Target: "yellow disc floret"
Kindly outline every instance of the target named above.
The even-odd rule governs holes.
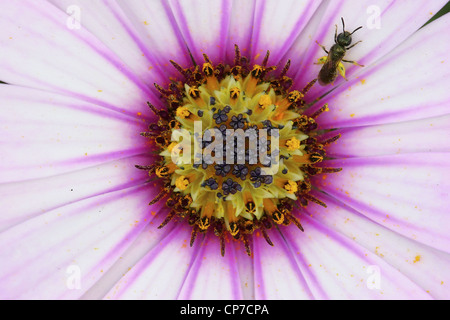
[[[176,111],[176,116],[181,118],[184,119],[189,117],[190,115],[189,109],[186,107],[178,107]]]
[[[269,106],[272,105],[272,101],[269,95],[265,94],[261,96],[258,102],[260,108],[265,109]]]
[[[300,148],[300,146],[301,142],[297,139],[294,137],[293,137],[287,141],[286,144],[287,150],[292,151],[294,151]]]
[[[294,194],[298,190],[297,183],[291,180],[290,180],[284,185],[284,189],[290,194]]]
[[[176,187],[181,190],[185,190],[188,186],[190,182],[189,183],[189,179],[184,176],[181,176],[176,179],[175,184]]]

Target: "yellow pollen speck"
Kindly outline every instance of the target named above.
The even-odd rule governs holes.
[[[190,113],[187,107],[178,107],[176,111],[176,116],[177,116],[183,119],[188,118],[190,115]]]
[[[356,114],[351,114],[350,117],[354,117],[355,115]]]
[[[417,255],[414,260],[413,263],[419,262],[421,260],[421,256],[419,255]]]
[[[297,183],[291,180],[290,180],[284,185],[284,189],[289,193],[292,194],[298,191]]]
[[[175,185],[178,189],[183,190],[184,190],[188,187],[189,183],[189,180],[184,176],[180,176],[180,177],[176,179]]]
[[[148,22],[146,21],[142,22],[145,24],[143,25],[148,25]]]
[[[287,146],[289,151],[294,151],[300,148],[300,141],[294,137],[293,137],[286,142],[286,146]]]
[[[364,79],[360,80],[361,84],[364,85],[366,81],[367,80]]]
[[[268,106],[272,105],[272,101],[269,95],[266,94],[261,96],[258,102],[259,106],[263,109],[266,109]]]

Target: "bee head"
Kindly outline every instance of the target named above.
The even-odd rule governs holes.
[[[349,46],[352,42],[352,37],[350,32],[347,31],[343,31],[345,32],[340,33],[337,38],[337,44],[341,45],[341,46],[345,47]]]
[[[343,17],[342,19],[341,17],[343,29],[343,32],[338,35],[336,39],[336,43],[341,46],[345,47],[349,46],[352,42],[352,34],[358,30],[362,28],[362,26],[361,26],[357,28],[352,32],[345,31],[345,25]]]

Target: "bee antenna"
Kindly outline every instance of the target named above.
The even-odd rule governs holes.
[[[362,28],[362,26],[361,26],[357,28],[349,35],[351,35],[358,30]]]
[[[341,19],[343,27],[343,31],[345,32],[345,25],[343,17],[341,17]]]

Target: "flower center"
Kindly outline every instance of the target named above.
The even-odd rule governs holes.
[[[220,238],[222,256],[225,251],[225,242],[228,235],[243,242],[249,255],[252,236],[257,229],[269,244],[273,245],[266,231],[274,226],[294,224],[303,231],[295,210],[296,203],[306,207],[309,200],[325,207],[326,205],[308,193],[311,189],[310,176],[321,173],[337,172],[342,169],[318,167],[317,164],[325,158],[324,146],[338,139],[340,135],[326,141],[320,142],[315,119],[323,112],[328,110],[327,104],[311,116],[304,115],[305,102],[304,97],[316,80],[310,81],[302,91],[290,91],[292,80],[285,76],[290,66],[289,60],[278,76],[273,76],[276,67],[267,67],[269,51],[262,64],[249,67],[247,58],[242,57],[236,45],[234,65],[213,64],[205,53],[203,66],[195,65],[185,70],[175,62],[170,61],[185,79],[173,81],[167,90],[156,84],[166,108],[158,109],[149,104],[150,109],[159,117],[159,121],[141,135],[151,138],[160,149],[160,161],[152,166],[136,166],[165,181],[162,190],[150,205],[167,196],[166,204],[171,210],[159,229],[175,218],[185,220],[192,226],[191,247],[198,233],[205,233],[211,230]]]

